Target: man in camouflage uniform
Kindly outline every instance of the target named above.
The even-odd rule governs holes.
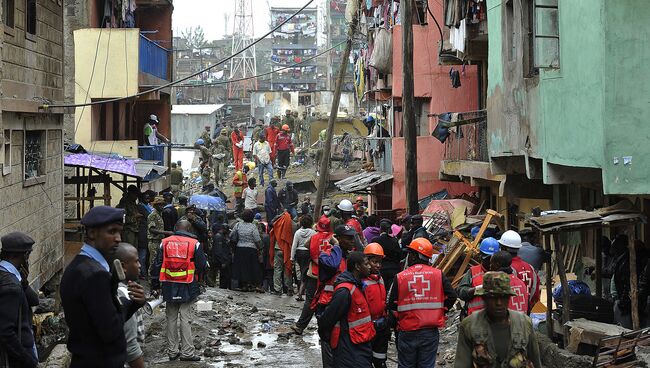
[[[484,274],[482,288],[475,291],[475,296],[481,296],[485,304],[485,309],[474,313],[463,320],[460,326],[454,368],[541,368],[541,362],[538,342],[530,318],[522,313],[514,311],[508,309],[510,297],[516,295],[510,286],[510,277],[503,272],[488,272]]]
[[[179,192],[183,190],[183,177],[184,175],[182,170],[178,167],[177,163],[172,163],[171,166],[170,177],[171,175],[171,187],[173,195],[178,195]]]
[[[210,131],[211,129],[210,125],[206,125],[204,130],[200,136],[199,138],[204,140],[204,144],[209,150],[212,146],[212,139]]]
[[[138,241],[139,222],[140,222],[142,216],[138,209],[137,200],[141,194],[137,186],[131,184],[127,189],[127,191],[120,201],[117,207],[125,210],[125,220],[122,233],[122,241],[128,243],[137,247]]]
[[[288,110],[287,108],[285,116],[282,122],[282,124],[287,124],[289,127],[291,132],[295,131],[294,130],[295,120],[292,112],[289,108]]]
[[[225,171],[225,165],[224,165],[226,157],[226,150],[221,144],[217,143],[212,146],[212,160],[214,175],[214,180],[218,185],[223,179],[223,175]]]
[[[206,185],[210,180],[211,171],[212,163],[212,153],[205,145],[205,141],[202,139],[198,139],[195,144],[195,148],[199,150],[201,162],[200,166],[200,170],[203,181],[202,185]]]
[[[225,168],[228,166],[232,159],[231,143],[229,131],[225,126],[221,131],[219,136],[216,140],[217,145],[221,146],[222,150],[225,156],[223,160]]]
[[[164,224],[162,216],[162,212],[166,203],[163,197],[156,197],[152,204],[154,209],[149,215],[147,219],[147,232],[149,255],[150,253],[149,264],[146,269],[149,270],[153,261],[154,261],[162,240],[165,237],[173,235],[174,231],[164,231]]]

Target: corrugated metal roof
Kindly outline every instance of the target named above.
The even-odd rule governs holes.
[[[364,172],[347,178],[337,182],[335,184],[341,191],[353,193],[354,192],[360,192],[364,191],[369,187],[371,187],[389,180],[393,179],[393,175],[381,172],[373,171],[375,172]]]
[[[200,104],[196,105],[172,105],[172,114],[195,115],[209,115],[215,112],[224,106],[224,104]]]

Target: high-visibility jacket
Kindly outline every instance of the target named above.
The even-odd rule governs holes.
[[[347,270],[347,265],[346,260],[347,259],[343,258],[335,275],[335,276],[326,281],[322,283],[323,284],[317,288],[322,290],[320,290],[320,294],[317,300],[319,305],[324,306],[328,305],[331,301],[335,289],[334,284],[338,276],[342,273]]]
[[[534,268],[528,262],[523,261],[520,257],[516,256],[512,258],[512,262],[511,266],[518,278],[522,280],[526,284],[528,289],[528,293],[530,297],[530,302],[531,306],[537,303],[540,299],[541,292],[540,285],[540,280],[538,275]]]
[[[483,283],[483,276],[485,271],[481,265],[471,266],[470,270],[472,278],[472,286],[475,288]],[[468,316],[477,311],[484,309],[485,307],[483,299],[479,296],[476,296],[468,302]]]
[[[421,264],[416,264],[397,274],[397,285],[398,289],[397,310],[398,327],[399,331],[413,331],[428,328],[442,328],[445,324],[445,309],[444,305],[445,295],[443,289],[443,276],[440,270],[430,266]]]
[[[371,341],[375,336],[376,332],[372,320],[368,303],[363,293],[353,283],[345,282],[337,285],[334,290],[345,288],[349,290],[351,297],[351,301],[347,315],[347,319],[350,339],[353,344],[359,344]],[[333,350],[337,348],[341,332],[340,322],[337,322],[331,331],[330,343]]]
[[[173,235],[162,240],[162,264],[159,279],[162,282],[185,283],[191,283],[194,279],[195,270],[194,255],[198,240],[186,236]]]
[[[319,270],[318,263],[318,259],[321,252],[325,252],[331,249],[330,239],[332,238],[333,233],[329,232],[318,232],[311,236],[309,245],[310,257],[311,260],[310,265],[312,275],[318,278]]]
[[[241,171],[236,171],[232,182],[234,189],[234,197],[236,198],[240,198],[242,197],[243,189],[247,187],[247,176]]]
[[[386,298],[387,294],[383,279],[379,274],[374,274],[363,280],[363,292],[369,305],[371,317],[373,321],[386,316]]]
[[[514,274],[510,274],[510,283],[511,289],[518,295],[510,297],[508,309],[515,311],[521,312],[527,315],[529,308],[529,296],[527,288],[527,285]]]

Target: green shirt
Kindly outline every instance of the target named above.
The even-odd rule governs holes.
[[[122,198],[116,208],[121,208],[125,210],[125,216],[124,229],[133,232],[137,232],[139,228],[139,223],[137,215],[139,214],[137,203],[134,201],[130,201],[126,196]]]
[[[160,212],[154,209],[151,214],[149,214],[147,221],[147,230],[148,240],[156,242],[160,241],[166,236],[163,234],[154,234],[150,231],[153,229],[160,231],[164,231],[164,224],[163,219]]]

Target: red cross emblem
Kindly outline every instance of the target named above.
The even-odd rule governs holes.
[[[408,290],[414,293],[415,297],[425,297],[425,291],[431,291],[430,284],[430,280],[425,280],[424,275],[414,275],[412,280],[408,282]]]
[[[528,312],[523,310],[524,304],[526,302],[522,291],[520,286],[516,286],[511,289],[515,292],[516,296],[511,296],[511,301],[516,310],[519,311]]]

